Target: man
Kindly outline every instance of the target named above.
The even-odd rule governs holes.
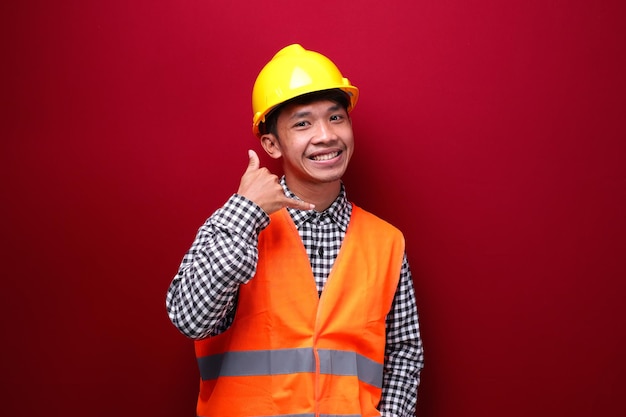
[[[355,148],[350,113],[358,100],[358,91],[327,57],[294,44],[280,50],[258,75],[253,90],[253,130],[268,156],[281,159],[284,175],[279,178],[261,166],[256,152],[249,150],[249,162],[236,193],[203,224],[167,293],[168,316],[182,333],[194,340],[201,377],[197,416],[385,416],[404,417],[414,415],[423,354],[411,274],[404,250],[404,238],[398,229],[347,201],[342,179]]]

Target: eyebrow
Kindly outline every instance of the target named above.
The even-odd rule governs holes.
[[[309,116],[313,113],[309,111],[301,111],[295,113],[289,117],[289,120],[296,119]],[[327,112],[334,112],[340,109],[342,107],[338,104],[333,104],[326,109]]]

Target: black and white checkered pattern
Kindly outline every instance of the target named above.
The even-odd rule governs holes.
[[[342,186],[340,195],[331,205],[328,209],[321,213],[313,210],[305,211],[289,208],[287,209],[293,220],[295,225],[298,230],[310,261],[311,266],[318,290],[320,294],[340,249],[350,219],[352,208],[345,198],[345,193]],[[283,184],[287,196],[294,199],[298,198]]]
[[[269,224],[269,216],[257,205],[238,195],[233,195],[224,206],[216,211],[199,230],[191,247],[184,257],[179,269],[168,290],[166,302],[169,316],[176,327],[189,338],[198,339],[218,334],[229,327],[234,316],[238,286],[250,280],[256,271],[258,234]],[[402,266],[400,279],[392,307],[387,318],[387,341],[383,393],[379,407],[383,416],[405,417],[414,416],[419,380],[419,373],[423,365],[423,353],[411,272],[405,255]],[[323,212],[288,209],[306,249],[319,293],[321,292],[339,251],[349,223],[352,207],[347,200],[343,183],[340,194],[330,207]],[[288,197],[297,198],[287,187],[283,177],[281,183]]]

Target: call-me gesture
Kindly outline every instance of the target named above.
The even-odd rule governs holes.
[[[249,162],[246,170],[241,179],[238,191],[238,194],[247,198],[255,203],[263,209],[268,215],[285,207],[289,207],[302,210],[310,210],[314,208],[313,204],[299,200],[293,199],[286,196],[279,182],[278,176],[274,175],[265,167],[260,167],[260,162],[258,156],[254,150],[248,150]]]

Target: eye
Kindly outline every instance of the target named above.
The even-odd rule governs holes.
[[[339,121],[343,119],[343,115],[338,114],[330,116],[330,121]]]
[[[305,127],[310,124],[309,123],[308,121],[301,120],[303,121],[299,121],[293,125],[297,128],[301,127]]]

